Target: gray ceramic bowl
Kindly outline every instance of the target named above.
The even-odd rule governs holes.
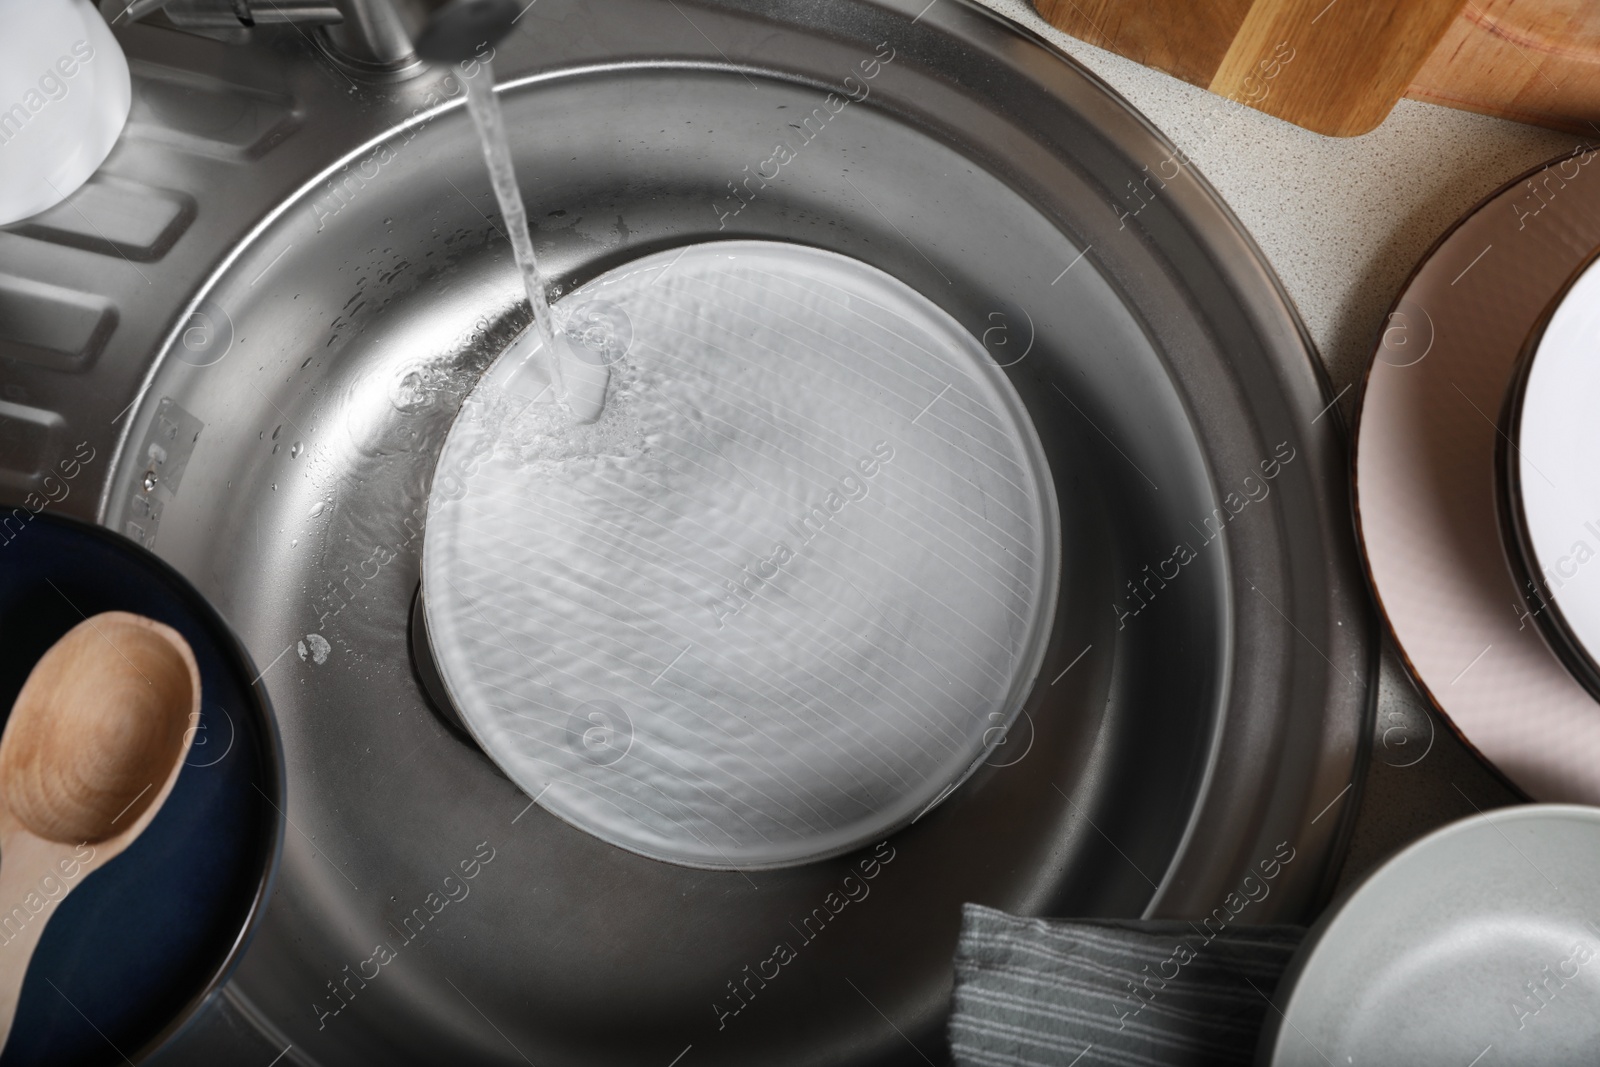
[[[1571,805],[1528,805],[1470,817],[1437,831],[1399,853],[1364,881],[1314,929],[1282,982],[1257,1061],[1281,1067],[1304,1065],[1399,1064],[1415,1065],[1594,1064],[1600,1031],[1600,808]]]

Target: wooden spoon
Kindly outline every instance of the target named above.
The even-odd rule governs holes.
[[[182,636],[166,625],[126,612],[107,612],[84,620],[51,647],[29,673],[0,738],[0,1050],[9,1038],[26,970],[54,908],[85,876],[122,852],[154,818],[170,792],[184,763],[200,708],[200,678],[194,655]]]

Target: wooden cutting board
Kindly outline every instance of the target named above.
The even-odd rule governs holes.
[[[1460,16],[1449,28],[1406,92],[1409,97],[1574,132],[1591,142],[1600,141],[1600,0],[1468,0]]]
[[[1600,140],[1600,0],[1033,0],[1043,17],[1069,34],[1317,132],[1343,137],[1364,133],[1381,123],[1401,95],[1589,134]]]

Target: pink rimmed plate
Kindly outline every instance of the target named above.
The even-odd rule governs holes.
[[[1495,193],[1444,236],[1418,267],[1389,314],[1359,401],[1353,463],[1357,526],[1376,598],[1418,686],[1461,735],[1517,787],[1536,800],[1600,803],[1600,708],[1549,649],[1527,610],[1503,544],[1497,508],[1496,457],[1500,414],[1528,336],[1551,301],[1600,241],[1600,154],[1592,151],[1554,160]]]

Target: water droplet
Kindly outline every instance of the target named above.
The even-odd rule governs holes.
[[[298,539],[291,539],[291,548],[297,547],[298,543]]]
[[[314,518],[322,514],[327,509],[328,503],[325,501],[318,501],[310,510],[309,515]]]
[[[280,446],[275,443],[272,449],[272,454],[277,454]]]
[[[275,442],[277,440],[281,431],[282,427],[280,423],[274,430],[272,437]]]
[[[303,452],[303,444],[297,440],[291,447],[290,454],[291,458],[296,458]]]
[[[277,485],[276,487],[276,483],[272,483],[271,485],[271,489],[272,491],[276,491]]]
[[[142,484],[145,492],[153,491],[157,483],[156,475],[152,472],[147,472],[144,477]]]

